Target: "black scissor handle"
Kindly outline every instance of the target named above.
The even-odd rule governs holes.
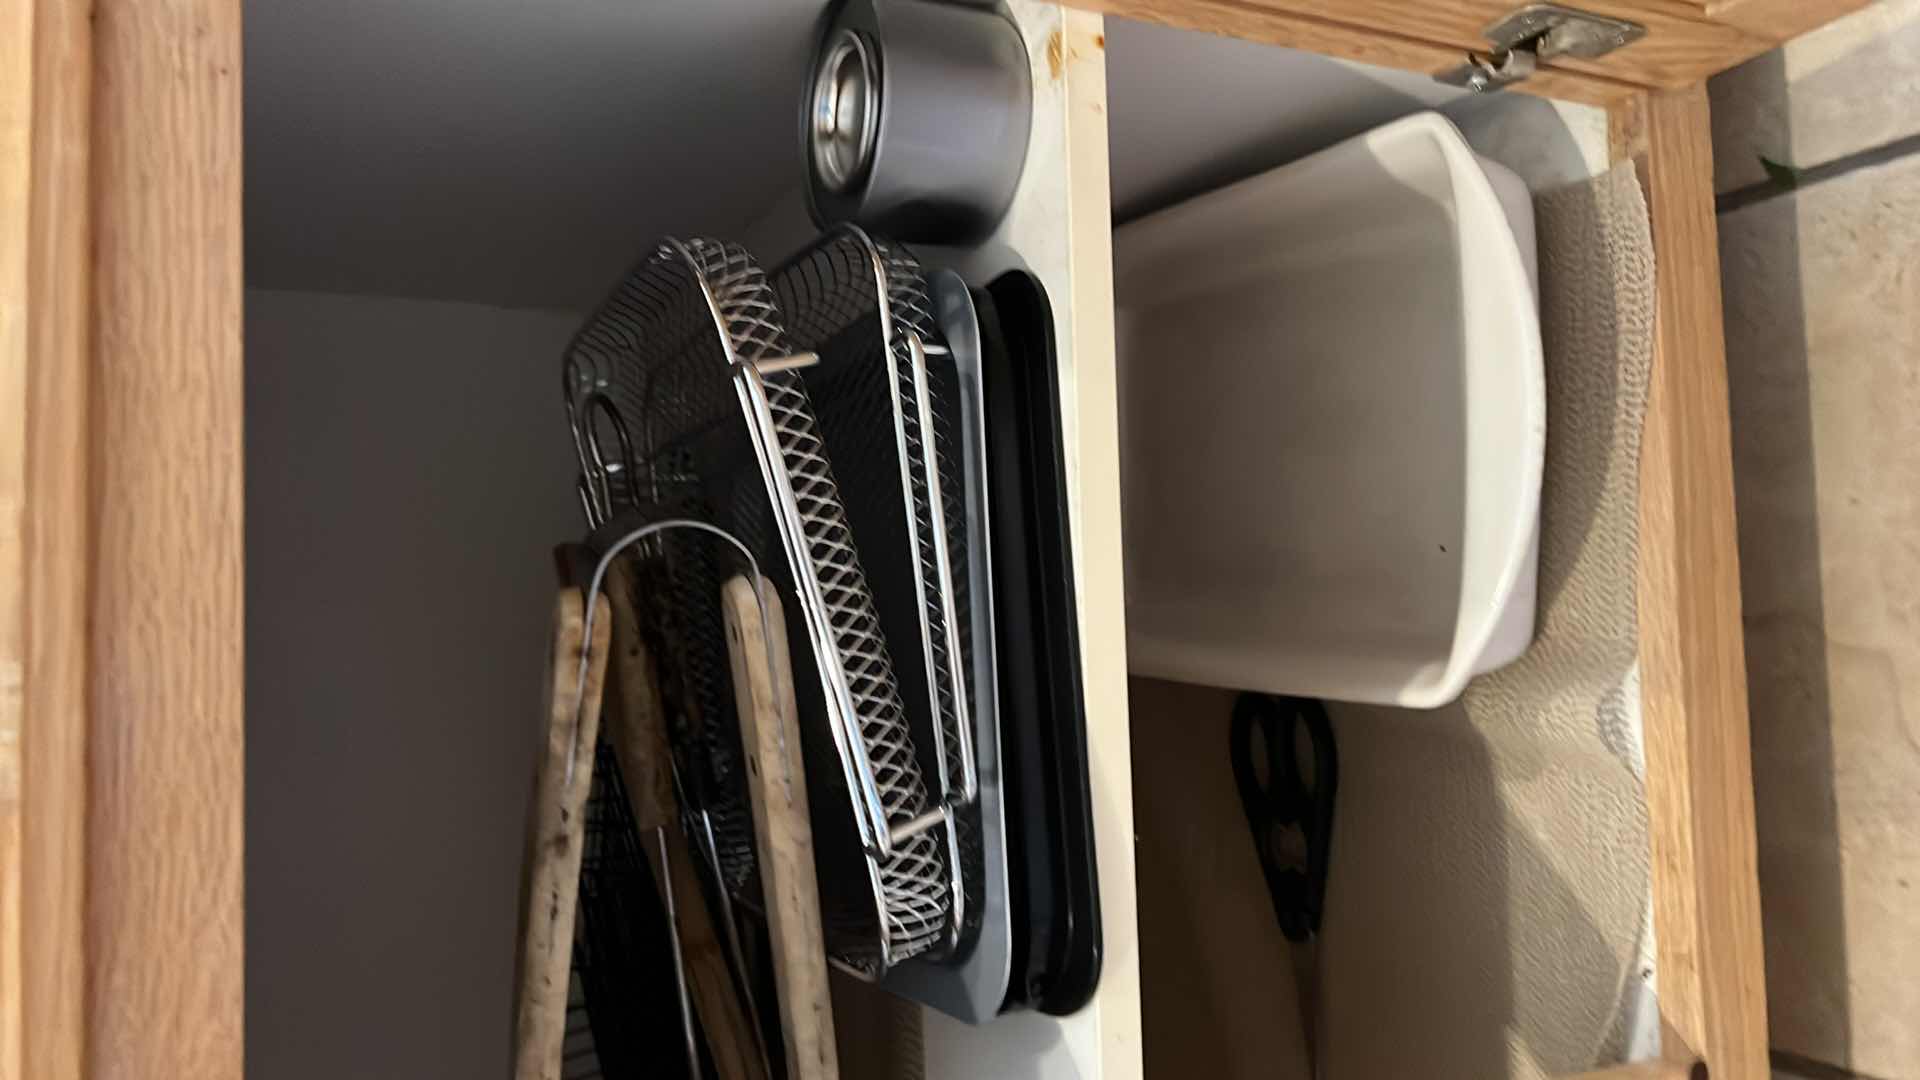
[[[1334,800],[1338,779],[1338,761],[1330,721],[1322,703],[1309,699],[1248,693],[1236,700],[1230,732],[1231,762],[1242,804],[1283,933],[1291,940],[1303,941],[1318,931],[1324,901]],[[1305,841],[1305,865],[1283,865],[1275,854],[1274,833],[1282,829],[1298,829]],[[1256,772],[1254,740],[1256,729],[1264,745],[1265,780]],[[1303,729],[1312,756],[1310,773],[1302,768],[1298,736]]]
[[[1234,774],[1243,801],[1270,815],[1276,824],[1293,824],[1330,811],[1333,791],[1337,783],[1337,758],[1330,722],[1322,703],[1309,699],[1249,693],[1241,695],[1235,705],[1231,733]],[[1264,780],[1255,769],[1256,752],[1253,743],[1256,730],[1264,746],[1266,773]],[[1301,766],[1299,730],[1304,728],[1312,757],[1310,770]]]

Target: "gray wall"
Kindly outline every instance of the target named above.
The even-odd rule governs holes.
[[[247,292],[247,1068],[259,1080],[349,1077],[468,1080],[505,1073],[522,828],[538,725],[542,654],[554,583],[550,547],[580,530],[559,392],[558,357],[577,319],[569,314],[305,293]]]
[[[248,282],[257,286],[572,308],[597,302],[616,276],[661,235],[727,234],[801,179],[800,97],[824,0],[333,0],[245,0],[246,249]]]

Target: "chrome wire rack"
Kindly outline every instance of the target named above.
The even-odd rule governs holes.
[[[954,428],[958,393],[951,356],[935,321],[920,266],[905,249],[876,240],[855,226],[843,226],[821,237],[770,275],[793,344],[821,358],[802,375],[813,388],[829,456],[843,464],[848,514],[860,537],[879,602],[876,609],[889,642],[919,642],[917,654],[895,653],[901,686],[918,731],[928,731],[922,772],[937,779],[938,798],[948,819],[948,868],[954,909],[948,944],[959,948],[977,919],[979,879],[976,760],[970,711],[971,683],[967,644],[966,509]]]
[[[629,274],[570,345],[564,367],[565,401],[580,465],[579,494],[590,528],[634,518],[697,517],[740,537],[800,602],[788,607],[798,670],[814,670],[819,678],[798,680],[805,759],[811,787],[827,946],[838,963],[871,979],[908,958],[952,948],[964,922],[953,814],[956,775],[971,778],[971,750],[953,739],[955,710],[928,691],[924,716],[904,702],[896,663],[903,655],[916,673],[957,667],[931,657],[928,630],[894,634],[882,609],[898,608],[869,587],[868,560],[898,564],[894,545],[866,536],[864,515],[849,508],[881,497],[837,480],[831,442],[810,387],[839,349],[811,349],[783,323],[792,309],[742,248],[708,240],[666,241]],[[635,603],[659,661],[683,793],[710,822],[716,874],[734,896],[751,907],[760,902],[719,599],[720,567],[711,543],[669,532],[639,545]],[[925,528],[910,530],[933,547],[933,566],[950,557],[937,479],[922,465]],[[948,590],[930,596],[917,572],[911,598],[930,627],[936,600],[944,627],[955,623]],[[905,473],[890,483],[894,516],[906,521]],[[963,683],[946,690],[964,711]],[[919,548],[901,548],[912,565],[922,561]],[[958,643],[941,642],[957,658]]]

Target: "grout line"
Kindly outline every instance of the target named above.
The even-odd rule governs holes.
[[[1770,1061],[1774,1068],[1806,1080],[1877,1080],[1872,1077],[1792,1053],[1775,1049],[1770,1051]]]
[[[1826,163],[1798,170],[1796,181],[1790,184],[1770,179],[1724,193],[1716,197],[1716,213],[1724,214],[1847,175],[1862,168],[1883,164],[1920,153],[1920,132],[1877,146],[1847,154]]]

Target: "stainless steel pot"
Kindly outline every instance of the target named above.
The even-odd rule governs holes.
[[[850,220],[899,239],[931,243],[965,243],[983,239],[1006,213],[1024,165],[1031,120],[1032,90],[1027,50],[1014,23],[994,9],[930,0],[848,0],[826,23],[803,102],[810,211],[820,226]]]

